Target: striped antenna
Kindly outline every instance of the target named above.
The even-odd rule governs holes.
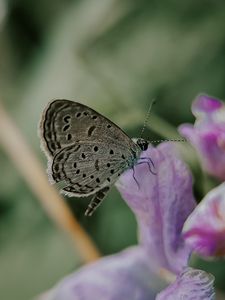
[[[147,142],[152,143],[158,143],[166,141],[169,142],[169,141],[176,142],[187,142],[187,140],[185,139],[162,139],[158,140],[150,140]]]
[[[153,99],[150,104],[146,117],[144,122],[143,129],[142,127],[140,138],[143,138],[143,134],[150,116],[151,110],[154,103],[155,105],[156,101],[157,100]],[[158,143],[166,141],[179,142],[185,142],[188,140],[184,139],[161,139],[159,140],[151,140],[153,141],[148,140],[149,143]]]
[[[157,103],[156,102],[156,101],[154,98],[151,102],[146,116],[143,127],[141,131],[140,138],[144,137],[143,136],[144,131],[147,125],[148,119],[149,121],[150,114],[153,104]]]

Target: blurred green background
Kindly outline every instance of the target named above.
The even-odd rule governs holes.
[[[131,0],[42,0],[38,1],[20,0],[0,0],[0,100],[46,169],[46,158],[40,149],[37,128],[41,112],[49,100],[56,98],[62,98],[74,100],[87,104],[108,117],[120,126],[131,136],[139,136],[150,101],[154,98],[158,101],[153,110],[155,114],[171,124],[171,133],[179,123],[194,122],[190,110],[191,101],[201,92],[208,93],[225,100],[225,2],[219,0],[191,1],[167,0],[143,0],[139,1]],[[60,279],[80,266],[81,260],[65,234],[57,228],[44,211],[39,202],[4,150],[0,146],[0,164],[1,168],[0,197],[0,299],[9,300],[29,299],[51,287]],[[113,253],[137,242],[135,218],[114,187],[110,194],[91,219],[83,216],[88,200],[71,198],[67,200],[77,218],[91,236],[103,254]],[[216,275],[216,285],[220,290],[225,289],[225,264],[221,262],[209,262],[197,261],[196,264]],[[155,138],[160,131],[165,136],[169,135],[168,127],[159,122],[153,132],[146,129],[145,136]],[[201,182],[195,180],[197,195],[201,196]]]

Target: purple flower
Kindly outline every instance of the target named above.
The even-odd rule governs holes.
[[[155,148],[149,147],[141,156],[147,160],[145,164],[136,165],[133,170],[126,171],[117,182],[117,186],[123,197],[136,216],[139,230],[139,238],[140,242],[138,246],[128,248],[120,253],[103,258],[92,264],[85,266],[78,271],[62,280],[56,287],[44,295],[39,299],[46,300],[87,300],[91,299],[102,300],[119,300],[124,299],[135,300],[192,299],[201,300],[214,299],[213,280],[212,276],[203,271],[188,268],[188,260],[191,253],[183,238],[182,233],[183,224],[196,205],[192,192],[192,178],[186,166],[180,161],[169,143],[165,143]],[[153,161],[157,175],[153,175],[149,170],[148,161],[150,157]]]
[[[194,126],[190,124],[184,124],[179,127],[180,133],[184,136],[190,141],[197,151],[201,161],[204,169],[210,174],[217,177],[222,180],[225,180],[225,105],[220,101],[206,95],[201,95],[192,103],[192,111],[196,118]]]
[[[225,256],[225,183],[224,183],[210,191],[197,207],[194,211],[188,218],[185,224],[183,229],[184,237],[187,242],[194,251],[203,256]]]
[[[174,300],[178,299],[183,300],[181,299],[189,300],[200,299],[204,300],[209,299],[214,299],[215,295],[212,290],[212,286],[214,281],[214,277],[210,274],[208,274],[202,270],[198,270],[190,268],[187,268],[181,273],[175,282],[165,289],[159,294],[157,295],[156,300]]]

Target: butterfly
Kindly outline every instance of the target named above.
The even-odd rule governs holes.
[[[142,151],[148,150],[148,142],[142,138],[133,141],[124,131],[111,121],[91,108],[80,103],[68,100],[58,99],[49,103],[43,112],[40,123],[40,135],[42,147],[48,159],[48,174],[51,182],[54,183],[62,182],[66,185],[60,191],[69,196],[84,197],[94,195],[87,208],[85,215],[90,217],[103,200],[111,187],[122,173],[126,170],[134,167],[138,160]]]

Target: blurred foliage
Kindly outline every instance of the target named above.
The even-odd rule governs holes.
[[[225,99],[225,2],[221,0],[190,1],[168,0],[135,1],[101,0],[57,0],[39,1],[17,0],[0,1],[0,91],[6,107],[36,153],[46,167],[46,159],[40,150],[37,129],[40,114],[48,101],[54,98],[63,98],[82,101],[110,118],[132,136],[138,135],[151,99],[155,98],[158,104],[154,106],[154,112],[175,127],[180,123],[193,121],[190,111],[191,102],[198,93],[203,92]],[[50,287],[58,280],[73,270],[80,264],[78,256],[67,239],[48,218],[37,200],[9,160],[6,153],[0,151],[0,160],[2,176],[0,184],[0,298],[5,300],[16,299],[28,299]],[[137,242],[136,224],[132,214],[120,197],[114,187],[102,206],[91,219],[84,218],[83,214],[88,202],[86,199],[67,199],[74,213],[96,242],[103,254],[112,253]],[[225,273],[225,263],[218,264],[201,262],[202,267],[217,275],[216,282],[222,290]],[[202,195],[202,180],[195,180],[196,195]],[[157,138],[157,132],[146,131],[144,135]],[[164,126],[161,130],[168,137],[168,130]]]

